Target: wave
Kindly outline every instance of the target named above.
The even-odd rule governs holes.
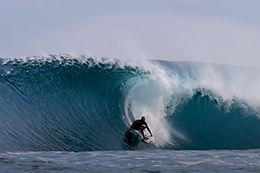
[[[74,57],[70,55],[49,55],[36,57],[0,59],[0,151],[85,151],[135,149],[146,149],[145,145],[133,148],[123,141],[126,132],[132,121],[144,114],[156,140],[154,147],[164,149],[244,149],[259,148],[260,144],[259,98],[257,94],[257,89],[260,83],[258,77],[259,69],[242,68],[216,64],[210,64],[191,62],[174,62],[158,60],[146,61],[135,63],[106,58],[98,58],[83,56]]]

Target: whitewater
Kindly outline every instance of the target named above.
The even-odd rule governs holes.
[[[260,137],[260,97],[259,93],[260,83],[260,70],[256,68],[242,67],[220,64],[196,62],[153,60],[121,60],[110,58],[100,58],[88,56],[75,56],[66,54],[64,55],[50,55],[19,58],[0,58],[0,170],[6,172],[44,171],[63,172],[163,172],[182,171],[191,172],[196,171],[203,172],[258,171],[260,167],[259,157]],[[138,139],[134,144],[125,141],[125,135],[132,122],[142,116],[146,115],[146,120],[155,138],[155,144],[147,144]]]

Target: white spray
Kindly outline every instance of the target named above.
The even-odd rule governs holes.
[[[162,69],[157,66],[149,64],[146,68],[149,66],[149,71],[152,73],[149,75],[149,79],[141,80],[138,84],[134,86],[131,92],[128,96],[125,107],[126,113],[129,105],[131,105],[131,111],[135,119],[140,119],[142,115],[146,115],[146,121],[152,132],[156,140],[155,145],[161,146],[167,143],[174,145],[172,139],[170,139],[170,133],[174,133],[178,136],[184,138],[181,134],[174,130],[165,120],[165,108],[169,101],[169,97],[173,94],[174,88],[179,86],[179,80],[177,76],[173,77],[170,77],[165,70]],[[127,120],[130,126],[132,122],[130,115],[125,115],[127,116]]]

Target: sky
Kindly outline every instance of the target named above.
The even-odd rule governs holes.
[[[137,0],[66,0],[0,0],[0,57],[18,57],[54,54],[91,55],[97,57],[108,57],[122,59],[159,59],[177,61],[194,61],[229,64],[243,66],[260,67],[260,0],[254,0]]]

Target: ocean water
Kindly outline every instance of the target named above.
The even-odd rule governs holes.
[[[259,172],[260,166],[259,156],[260,158],[259,150],[222,150],[218,151],[214,150],[201,151],[195,150],[180,150],[176,151],[172,150],[144,150],[126,151],[123,150],[119,151],[102,151],[80,152],[34,152],[5,152],[0,154],[0,171],[3,172],[77,172],[88,172],[92,173],[103,172],[124,172],[128,173],[135,172],[148,172],[152,173],[165,172],[223,172]]]
[[[255,68],[248,68],[219,64],[214,64],[195,62],[183,62],[156,60],[125,61],[108,58],[97,58],[85,56],[59,55],[50,55],[21,58],[0,58],[0,172],[7,172],[152,172],[224,172],[237,171],[242,172],[259,171],[260,123],[259,115],[260,111],[260,96],[259,92],[260,84],[260,70]],[[134,120],[139,118],[144,114],[148,124],[153,133],[155,140],[155,144],[148,144],[142,141],[140,137],[135,134],[129,138],[127,131]]]

